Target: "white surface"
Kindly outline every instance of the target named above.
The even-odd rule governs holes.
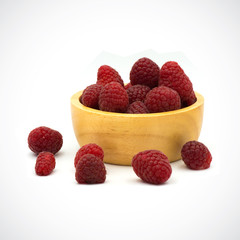
[[[239,132],[239,44],[240,40],[239,19],[240,6],[238,1],[148,1],[0,1],[0,107],[1,111],[0,124],[0,191],[0,239],[115,239],[240,239],[239,223],[240,219],[239,202],[239,143],[238,138]],[[70,96],[95,81],[98,64],[104,63],[115,67],[127,83],[128,75],[133,59],[143,56],[148,53],[160,66],[167,60],[177,60],[192,80],[195,90],[204,95],[205,99],[204,121],[200,138],[211,150],[213,157],[212,167],[205,171],[191,171],[185,168],[181,161],[172,164],[173,172],[171,179],[165,185],[155,186],[143,183],[135,176],[131,168],[105,164],[108,172],[106,184],[97,185],[79,185],[75,182],[74,175],[73,158],[79,148],[72,129],[70,111]],[[56,169],[49,177],[39,177],[34,174],[35,157],[27,147],[27,136],[31,129],[44,124],[60,131],[65,139],[61,152],[56,155]],[[144,51],[152,48],[156,51]]]

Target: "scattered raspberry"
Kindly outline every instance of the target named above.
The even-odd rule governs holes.
[[[111,82],[117,82],[124,86],[124,85],[123,81],[121,77],[117,71],[111,67],[107,65],[103,65],[98,69],[97,78],[97,84],[103,85],[103,86]]]
[[[160,86],[153,89],[148,93],[144,102],[150,113],[151,112],[152,113],[169,111],[179,109],[181,108],[181,100],[179,94],[174,90],[170,88],[164,86]]]
[[[196,101],[196,97],[193,91],[193,87],[191,82],[187,75],[184,73],[183,69],[179,66],[177,62],[171,61],[169,61],[164,64],[160,70],[160,75],[159,86],[166,86],[171,88],[178,92],[180,96],[182,102],[182,106],[188,106]]]
[[[86,106],[91,108],[98,109],[98,105],[99,95],[102,88],[102,85],[97,84],[93,84],[89,86],[83,91],[83,93],[81,97],[82,104]]]
[[[132,85],[136,85],[139,84],[148,86],[151,88],[158,86],[159,76],[159,70],[160,70],[157,64],[151,60],[147,58],[142,58],[138,60],[133,66],[130,73],[130,80]]]
[[[168,159],[166,155],[161,152],[157,150],[148,150],[140,152],[133,157],[132,162],[133,169],[137,176],[143,180],[143,181],[154,184],[160,184],[165,182],[170,178],[172,171],[172,169]]]
[[[111,82],[111,83],[106,84],[102,89],[100,93],[99,100],[99,106],[100,110],[104,111],[113,112],[120,112],[118,113],[126,112],[129,102],[128,95],[126,91],[119,83],[115,82]]]
[[[36,128],[29,133],[28,140],[28,145],[31,150],[35,153],[38,154],[43,151],[50,152],[54,154],[58,152],[61,148],[63,143],[63,139],[61,134],[57,131],[47,127],[42,126],[37,128]]]
[[[140,114],[149,113],[149,112],[146,106],[143,102],[139,101],[136,101],[131,104],[129,106],[127,110],[127,113],[134,114]]]
[[[77,164],[81,157],[86,154],[92,154],[99,158],[103,161],[104,155],[103,149],[101,147],[94,143],[91,143],[87,144],[81,147],[78,151],[75,156],[74,163],[75,168]]]
[[[124,86],[125,90],[126,90],[132,86],[130,82]]]
[[[55,167],[55,159],[54,155],[50,152],[40,152],[38,156],[36,161],[35,170],[36,174],[40,176],[46,176],[50,174],[54,169]]]
[[[106,177],[106,171],[105,166],[102,160],[99,158],[92,154],[84,154],[86,155],[82,156],[80,160],[76,166],[76,170],[75,177],[77,182],[80,183],[86,183],[91,184],[98,183],[102,183],[105,181]]]
[[[136,101],[144,101],[147,94],[150,90],[150,88],[148,86],[142,85],[137,84],[137,85],[132,86],[127,89],[127,93],[129,98],[129,102],[130,104]]]
[[[212,157],[210,152],[206,146],[202,143],[197,141],[190,141],[186,143],[183,145],[181,152],[182,159],[187,166],[188,167],[191,169],[198,170],[206,169],[210,167],[210,164],[212,160]]]

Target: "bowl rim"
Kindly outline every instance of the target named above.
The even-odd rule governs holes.
[[[165,112],[155,113],[137,114],[121,113],[109,112],[95,109],[84,106],[79,100],[82,94],[83,90],[81,90],[74,94],[71,98],[71,104],[80,109],[86,112],[97,114],[105,116],[127,117],[133,118],[140,118],[153,117],[166,116],[184,113],[184,112],[188,112],[199,107],[200,106],[204,104],[204,97],[199,93],[195,91],[194,91],[197,98],[197,101],[193,104],[190,106],[175,110]]]

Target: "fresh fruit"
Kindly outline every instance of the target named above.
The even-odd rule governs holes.
[[[159,86],[161,87],[157,87],[148,92],[148,94],[147,94],[144,102],[149,112],[153,113],[162,112],[180,109],[181,107],[181,100],[179,94],[174,90],[170,88],[163,86]]]
[[[188,168],[196,170],[200,170],[209,168],[212,160],[212,157],[210,152],[206,146],[202,143],[197,141],[189,141],[183,145],[181,152],[182,159]]]
[[[77,152],[75,156],[74,163],[75,168],[78,162],[81,158],[83,156],[86,154],[92,154],[99,158],[103,161],[104,155],[103,149],[101,147],[94,143],[91,143],[87,144],[81,147]]]
[[[117,82],[124,86],[124,85],[123,81],[121,77],[117,71],[111,67],[107,65],[103,65],[98,69],[97,78],[97,84],[103,85],[103,86],[111,82]]]
[[[172,169],[168,159],[166,155],[161,152],[157,150],[147,150],[140,152],[133,157],[132,162],[133,169],[137,176],[143,180],[143,181],[154,184],[161,184],[165,182],[170,178],[172,171]]]
[[[197,99],[196,98],[195,92],[193,90],[189,95],[185,100],[186,101],[182,101],[182,107],[181,105],[182,108],[190,106],[195,103]]]
[[[91,84],[93,85],[88,86],[83,92],[81,96],[81,100],[82,104],[86,106],[91,108],[98,109],[98,105],[99,95],[102,88],[102,85],[96,84]]]
[[[166,62],[161,68],[160,71],[160,75],[159,86],[166,86],[173,89],[179,93],[182,102],[182,106],[188,106],[192,104],[196,101],[196,97],[194,92],[193,89],[192,83],[188,77],[184,72],[182,68],[177,64],[179,63],[172,61],[168,61],[170,62]]]
[[[85,155],[81,157],[76,166],[75,178],[78,183],[86,183],[88,184],[101,183],[105,182],[106,176],[106,171],[105,166],[102,160],[102,159],[99,158],[92,154],[85,154]]]
[[[127,110],[127,113],[134,114],[140,114],[149,113],[149,112],[145,104],[141,101],[136,101],[131,104],[129,106]]]
[[[124,85],[125,90],[126,90],[132,86],[130,82],[128,84]]]
[[[56,154],[61,148],[63,143],[63,139],[61,134],[57,131],[47,127],[43,126],[42,126],[32,130],[29,134],[28,139],[28,145],[30,149],[31,150],[35,153],[38,154],[43,151],[50,152],[54,154]]]
[[[129,100],[128,95],[126,91],[119,83],[115,82],[111,82],[107,84],[102,88],[102,89],[99,96],[99,106],[100,110],[104,111],[113,112],[117,112],[121,113],[126,112],[127,108],[129,104]]]
[[[144,58],[140,58],[137,62],[134,63],[130,72],[130,80],[132,85],[136,85],[139,84],[148,86],[151,88],[158,86],[159,76],[159,66],[154,62],[150,59],[145,57]]]
[[[129,98],[129,102],[130,104],[136,101],[142,101],[142,102],[144,101],[147,94],[150,90],[150,88],[149,87],[144,85],[138,85],[140,84],[136,85],[130,87],[126,90]]]
[[[46,176],[48,175],[54,170],[55,166],[55,159],[54,155],[50,152],[41,152],[37,157],[36,163],[35,166],[35,171],[37,175],[42,176]]]

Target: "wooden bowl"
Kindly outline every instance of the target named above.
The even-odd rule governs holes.
[[[193,105],[182,109],[166,112],[159,113],[139,114],[116,113],[101,111],[86,107],[79,102],[82,91],[73,95],[71,99],[71,107],[72,121],[75,135],[80,146],[90,143],[95,143],[102,147],[104,151],[104,162],[109,163],[123,165],[130,165],[134,155],[141,151],[153,149],[159,150],[168,156],[170,162],[181,159],[181,147],[188,141],[193,140],[197,140],[200,134],[203,117],[204,99],[202,95],[196,92],[197,100]]]

